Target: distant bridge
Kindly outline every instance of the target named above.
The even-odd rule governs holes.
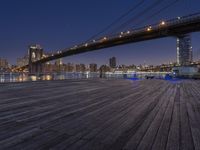
[[[175,36],[176,37],[180,35],[188,34],[188,33],[200,31],[200,13],[196,13],[191,15],[180,17],[166,21],[164,21],[164,20],[159,23],[143,27],[143,28],[134,29],[126,31],[110,36],[105,36],[99,39],[95,39],[90,41],[86,43],[79,44],[67,49],[61,50],[50,56],[39,60],[31,63],[33,64],[31,65],[36,65],[45,63],[54,60],[64,57],[75,55],[83,53],[97,50],[116,46],[121,45],[149,40],[167,37],[171,36]],[[19,69],[23,69],[29,67],[29,65],[27,65],[22,67]]]

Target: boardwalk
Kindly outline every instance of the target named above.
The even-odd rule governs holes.
[[[32,150],[48,149],[55,150],[74,150],[78,149],[83,150],[154,150],[200,150],[200,81],[194,81],[190,80],[180,81],[148,80],[137,81],[125,80],[69,80],[67,81],[54,81],[27,83],[9,84],[0,84],[0,150],[13,150],[17,149]]]

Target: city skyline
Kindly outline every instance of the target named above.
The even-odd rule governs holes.
[[[17,57],[21,57],[27,52],[28,46],[33,43],[35,44],[39,44],[48,52],[54,52],[59,49],[63,49],[74,45],[83,42],[109,24],[130,8],[130,6],[135,5],[138,1],[133,2],[129,0],[125,2],[123,1],[116,2],[112,0],[108,2],[104,0],[97,3],[91,0],[87,0],[87,2],[72,1],[68,2],[60,1],[60,3],[55,3],[54,1],[44,2],[34,1],[36,2],[27,2],[22,0],[16,4],[16,2],[11,3],[5,2],[1,6],[1,15],[5,20],[2,24],[1,30],[2,36],[0,40],[2,44],[0,45],[1,57],[6,58],[12,64],[16,64]],[[137,43],[105,49],[98,51],[65,58],[63,62],[82,63],[88,64],[91,63],[96,63],[100,65],[108,63],[107,59],[113,56],[117,57],[119,61],[118,64],[135,64],[137,65],[146,63],[156,65],[176,61],[176,38],[167,38]],[[178,2],[175,6],[165,11],[164,15],[159,16],[152,20],[143,24],[142,26],[155,23],[162,19],[166,20],[177,16],[181,16],[197,12],[199,10],[198,6],[188,0],[184,0],[182,3]],[[200,47],[198,43],[200,37],[199,33],[191,34],[194,57],[195,60],[199,58],[200,51]],[[152,4],[147,0],[145,7]],[[136,12],[132,14],[133,16],[139,12],[137,9]],[[7,8],[8,6],[11,8],[8,13]],[[39,11],[33,11],[35,7]],[[74,13],[74,9],[78,9],[78,11]],[[60,9],[66,7],[66,10]],[[102,7],[106,3],[106,7]],[[109,10],[112,6],[113,10]],[[83,9],[89,7],[87,10]]]

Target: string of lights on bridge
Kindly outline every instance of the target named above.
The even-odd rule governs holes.
[[[76,50],[79,48],[85,47],[89,47],[92,44],[102,43],[115,38],[123,38],[121,37],[132,35],[137,32],[142,31],[150,32],[151,31],[154,29],[154,26],[147,26],[143,28],[132,30],[130,30],[118,32],[119,34],[116,35],[104,36],[100,38],[97,38],[97,36],[109,29],[114,25],[118,23],[124,18],[130,14],[145,3],[145,0],[142,0],[131,7],[128,11],[123,14],[113,22],[98,33],[97,33],[94,35],[84,43],[68,48],[64,50],[58,50],[57,53],[55,53],[51,55],[52,57],[57,54],[60,54],[64,52],[72,50]],[[179,0],[177,0],[169,1],[169,3],[165,3],[164,7],[159,5],[161,5],[163,2],[162,0],[156,0],[153,4],[149,6],[145,9],[140,12],[124,23],[119,26],[121,27],[117,29],[120,31],[120,28],[125,26],[133,21],[136,23],[134,20],[142,16],[153,9],[154,7],[159,6],[161,7],[158,9],[160,10],[158,10],[149,16],[148,15],[148,19],[149,19],[156,16],[167,9],[173,6],[177,3],[181,1]],[[160,27],[165,26],[170,22],[162,21],[160,23],[155,25]],[[136,25],[138,25],[143,22],[147,20],[147,18],[142,18],[145,19],[141,22]],[[175,18],[180,21],[181,17],[180,17]],[[111,33],[115,33],[118,31],[114,31]]]
[[[77,45],[74,46],[64,50],[58,50],[56,54],[52,54],[51,56],[53,56],[57,54],[60,54],[66,51],[75,50],[76,50],[81,47],[88,47],[93,44],[108,42],[106,41],[111,40],[117,38],[122,38],[131,35],[133,35],[139,32],[150,32],[154,30],[155,29],[165,27],[168,25],[170,25],[174,24],[178,22],[187,21],[187,19],[191,19],[192,16],[194,20],[196,17],[200,17],[200,13],[196,13],[188,16],[181,17],[177,17],[177,18],[166,21],[163,20],[161,21],[157,24],[151,25],[136,29],[132,30],[122,31],[118,34],[114,34],[109,36],[104,36],[100,38],[91,40],[91,41]]]

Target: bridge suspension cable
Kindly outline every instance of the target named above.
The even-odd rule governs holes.
[[[158,6],[164,1],[162,0],[156,0],[156,1],[141,11],[139,12],[130,19],[123,23],[118,27],[111,31],[111,35],[113,33],[120,32],[126,28],[126,27],[134,22],[134,23],[139,19],[145,15],[153,9]]]
[[[103,39],[103,40],[107,40],[108,38],[116,35],[116,33],[123,33],[124,31],[128,33],[130,33],[130,30],[127,31],[123,29],[134,21],[135,26],[137,26],[157,16],[164,11],[174,5],[181,0],[174,0],[170,3],[164,3],[168,5],[166,5],[163,7],[159,6],[165,2],[166,0],[156,0],[155,2],[150,5],[149,5],[143,10],[139,12],[130,19],[124,23],[120,25],[121,26],[114,30],[112,30],[112,33],[108,33]],[[141,1],[135,5],[125,13],[122,15],[117,19],[101,31],[94,35],[89,39],[80,45],[83,45],[88,46],[88,43],[92,41],[92,42],[96,42],[96,39],[99,38],[98,36],[111,28],[116,24],[129,15],[130,15],[130,13],[134,11],[139,7],[144,4],[147,0],[143,0]],[[149,12],[158,6],[162,8],[158,10],[156,8],[156,12],[150,13]],[[141,18],[141,16],[144,16],[145,18]],[[148,16],[146,17],[145,17],[146,13]],[[131,30],[134,27],[130,27]],[[171,0],[168,0],[167,1],[168,2]],[[152,14],[150,15],[148,15],[148,14]],[[136,22],[137,21],[139,22]],[[76,46],[77,48],[77,45]]]
[[[138,26],[146,22],[147,21],[151,20],[152,19],[157,16],[164,11],[169,8],[176,4],[176,3],[180,1],[181,0],[176,0],[170,3],[164,7],[158,10],[152,14],[146,17],[135,25],[136,26]]]
[[[115,20],[110,24],[103,29],[99,32],[89,38],[87,41],[90,41],[97,37],[101,34],[107,31],[112,27],[114,26],[112,25],[115,25],[119,22],[124,18],[137,9],[142,5],[144,4],[145,0],[142,0],[139,2],[128,10],[128,11],[123,14],[118,18]]]

